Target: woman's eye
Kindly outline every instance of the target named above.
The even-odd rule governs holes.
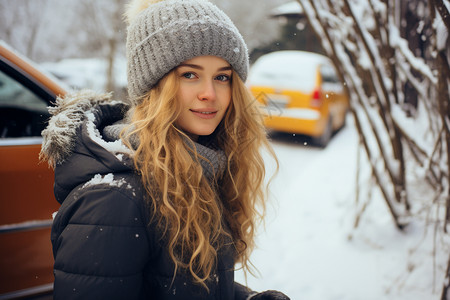
[[[183,77],[189,79],[193,79],[195,78],[195,74],[190,72],[185,72],[187,73],[183,73],[182,76]]]
[[[224,82],[229,81],[231,76],[225,75],[220,75],[215,78],[218,80]]]

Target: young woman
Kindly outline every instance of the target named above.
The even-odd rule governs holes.
[[[55,195],[61,206],[54,219],[51,238],[55,260],[54,299],[253,299],[290,299],[283,294],[275,291],[256,293],[233,281],[236,263],[249,268],[249,256],[254,244],[255,227],[261,214],[257,207],[264,208],[264,167],[259,148],[265,146],[270,150],[257,109],[244,85],[248,68],[247,48],[240,34],[227,16],[214,5],[204,0],[167,0],[163,1],[135,1],[130,4],[127,14],[129,24],[127,41],[128,87],[131,105],[111,100],[110,96],[84,91],[58,99],[47,128],[43,133],[44,139],[41,155],[55,168]]]

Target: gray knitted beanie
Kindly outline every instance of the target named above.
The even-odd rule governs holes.
[[[197,56],[211,55],[220,57],[229,62],[242,80],[246,81],[248,70],[248,52],[247,47],[240,33],[226,14],[213,4],[205,0],[166,0],[162,1],[140,0],[142,9],[135,16],[129,17],[129,22],[126,49],[127,53],[128,91],[131,101],[136,105],[139,98],[149,91],[162,77],[181,63]]]

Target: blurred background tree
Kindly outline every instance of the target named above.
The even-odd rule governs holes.
[[[121,64],[125,55],[125,46],[126,26],[123,20],[124,5],[130,0],[82,0],[78,1],[64,0],[0,0],[0,38],[24,55],[37,62],[55,62],[69,58],[100,58],[106,61],[104,90],[113,91],[120,95],[124,93],[123,81],[117,79],[124,74],[117,74],[117,64]],[[276,7],[289,0],[210,0],[226,12],[239,29],[247,43],[250,51],[277,38],[280,31],[279,23],[275,20],[268,18],[268,14]]]
[[[290,1],[275,8],[268,12],[268,18],[275,20],[279,23],[280,31],[279,35],[275,38],[254,48],[250,55],[250,58],[252,62],[256,61],[260,56],[274,51],[287,50],[301,50],[325,54],[322,48],[320,41],[312,29],[305,16],[298,2],[294,1]]]
[[[118,92],[122,89],[115,84],[114,66],[118,57],[124,56],[125,25],[122,19],[122,14],[125,0],[82,0],[78,1],[58,0],[18,0],[14,1],[0,0],[0,37],[18,51],[36,62],[53,62],[69,58],[103,58],[107,63],[105,70],[105,90]]]

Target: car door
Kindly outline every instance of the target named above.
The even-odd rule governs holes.
[[[321,81],[321,85],[322,93],[326,95],[329,107],[329,111],[333,122],[333,130],[336,130],[342,127],[345,123],[346,114],[348,109],[349,102],[343,86],[334,68],[331,64],[325,64],[320,67]]]
[[[56,97],[37,77],[45,75],[34,72],[32,75],[9,60],[0,54],[0,300],[33,295],[52,290],[53,274],[53,261],[50,238],[50,229],[52,221],[52,213],[58,209],[58,204],[53,195],[53,185],[54,173],[46,164],[38,162],[42,139],[40,133],[46,125],[49,115],[47,108]]]

